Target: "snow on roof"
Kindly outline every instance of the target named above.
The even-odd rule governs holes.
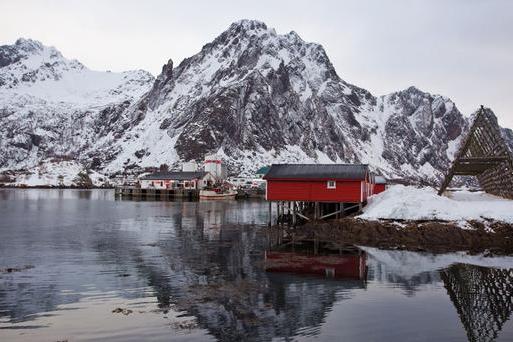
[[[315,179],[356,179],[354,180],[364,179],[368,171],[368,166],[364,164],[273,164],[270,169],[264,177],[264,179]]]
[[[449,197],[439,196],[434,188],[418,188],[410,186],[395,185],[390,187],[385,191],[377,195],[370,197],[368,205],[364,208],[363,213],[359,218],[370,220],[386,219],[407,220],[433,220],[462,221],[491,219],[508,223],[513,223],[513,200],[504,199],[482,192],[471,192],[467,190],[455,191]]]
[[[385,177],[381,176],[375,176],[375,178],[374,183],[377,184],[386,184],[387,182]]]

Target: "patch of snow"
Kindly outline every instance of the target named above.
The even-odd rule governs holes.
[[[176,152],[175,147],[176,142],[180,136],[181,132],[175,132],[174,136],[170,136],[167,131],[159,128],[160,123],[154,117],[155,113],[149,111],[148,115],[149,119],[144,121],[134,130],[135,134],[126,141],[122,141],[118,142],[121,151],[112,162],[109,163],[105,169],[106,172],[114,172],[121,169],[130,164],[136,164],[141,167],[157,167],[164,163],[170,165],[177,161],[179,158]],[[140,150],[147,151],[140,159],[136,157],[135,153]]]
[[[429,220],[464,221],[474,220],[483,221],[487,219],[513,223],[513,200],[504,199],[481,192],[472,192],[464,190],[451,193],[449,197],[443,196],[438,196],[436,190],[432,188],[416,188],[411,186],[393,185],[383,192],[370,197],[368,205],[364,208],[363,213],[359,218],[370,220],[388,219],[409,220]]]
[[[448,160],[453,160],[457,152],[459,147],[460,139],[456,139],[448,142],[448,147],[446,152]]]
[[[8,185],[33,187],[36,186],[71,186],[75,185],[75,181],[79,173],[87,171],[84,166],[75,161],[66,161],[52,162],[48,161],[39,165],[36,167],[25,173],[20,173],[16,175],[16,181]],[[88,175],[95,186],[100,186],[104,184],[107,179],[105,176],[94,171],[89,171]]]

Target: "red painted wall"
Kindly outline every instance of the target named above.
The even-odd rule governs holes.
[[[327,189],[327,181],[285,180],[267,180],[267,200],[276,201],[308,201],[331,202],[342,202],[357,203],[361,201],[361,193],[363,189],[363,200],[365,201],[367,197],[366,194],[365,181],[362,189],[362,181],[356,180],[336,180],[336,189]]]
[[[385,184],[375,184],[373,189],[373,193],[376,194],[380,193],[384,191],[385,191]]]
[[[366,255],[355,255],[339,256],[335,255],[327,256],[321,256],[305,255],[289,252],[268,251],[265,255],[265,270],[269,272],[285,272],[294,273],[315,274],[323,276],[327,275],[327,269],[332,271],[335,278],[365,279],[366,275]]]

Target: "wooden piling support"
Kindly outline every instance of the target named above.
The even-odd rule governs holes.
[[[292,219],[292,225],[295,226],[296,226],[297,220],[296,214],[297,210],[297,205],[295,201],[293,202]]]
[[[268,206],[269,211],[268,212],[268,226],[271,227],[272,225],[272,201],[269,201]]]

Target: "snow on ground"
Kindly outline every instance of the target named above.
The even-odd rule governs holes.
[[[74,186],[78,174],[85,171],[85,168],[80,164],[75,161],[62,161],[58,162],[46,162],[37,166],[29,171],[31,173],[21,173],[16,175],[16,181],[8,185],[21,186],[26,186],[30,187],[37,186]],[[94,171],[90,171],[89,175],[94,186],[101,186],[107,178],[100,174]]]
[[[431,220],[462,221],[491,219],[508,223],[513,223],[513,200],[508,200],[481,192],[471,192],[467,190],[454,191],[447,196],[438,196],[436,190],[432,188],[418,188],[410,186],[393,185],[384,192],[369,198],[369,202],[359,217],[368,220],[388,219],[413,220]]]
[[[400,251],[382,250],[377,248],[360,246],[359,247],[369,254],[371,258],[386,266],[388,271],[406,278],[410,278],[420,273],[436,271],[451,266],[449,265],[460,263],[486,267],[503,268],[509,269],[513,268],[513,257],[488,257],[481,255],[470,255],[464,252],[440,254],[423,253],[407,251]]]

